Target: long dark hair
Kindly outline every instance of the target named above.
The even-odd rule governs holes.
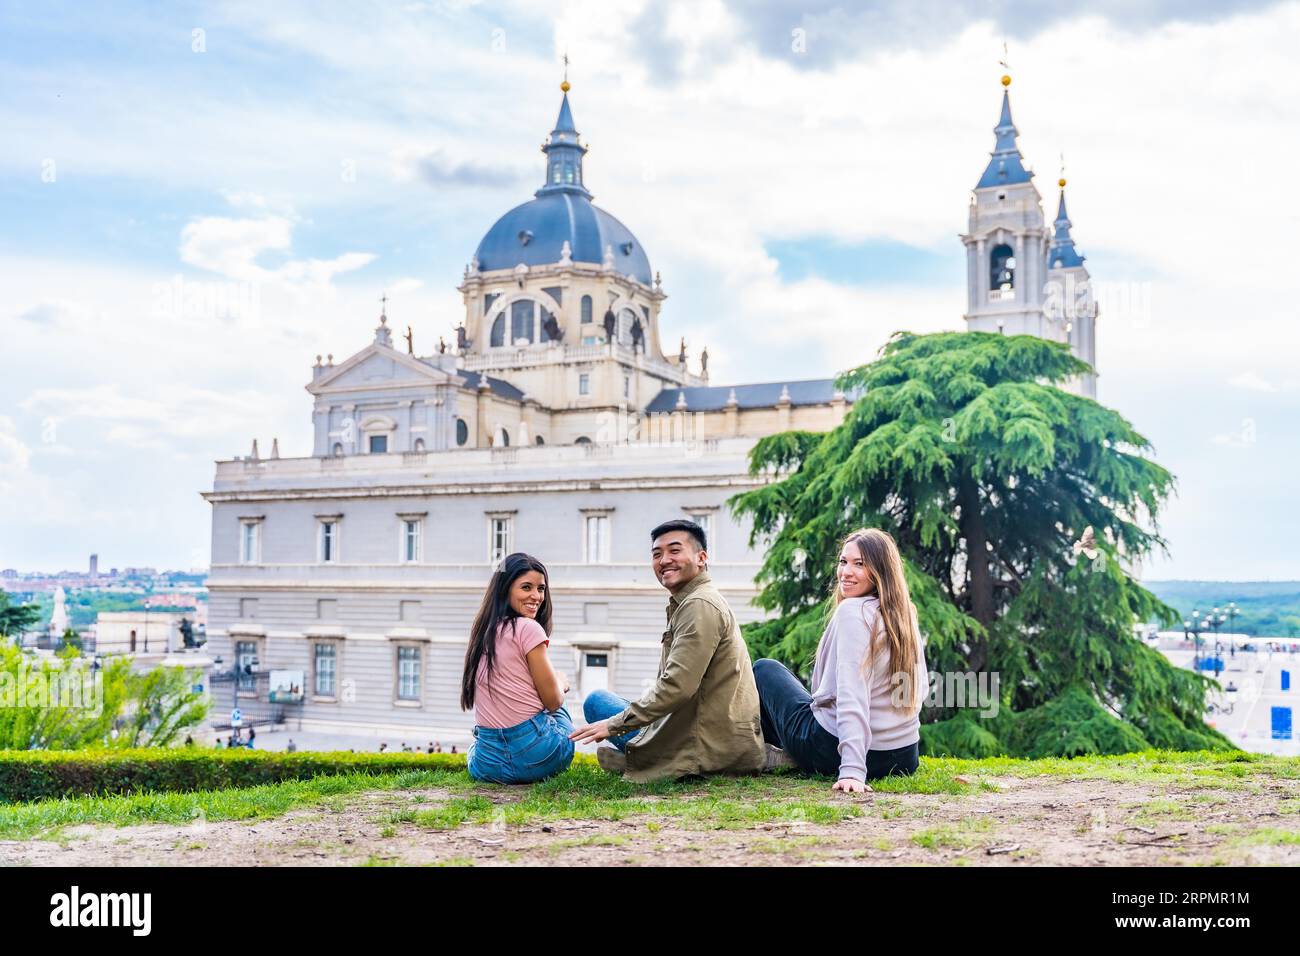
[[[543,577],[545,591],[535,619],[549,636],[552,630],[552,607],[548,573],[542,562],[528,554],[517,552],[504,558],[488,583],[480,608],[473,623],[465,659],[460,702],[463,711],[472,708],[474,704],[478,672],[481,663],[486,662],[485,677],[492,673],[496,660],[496,640],[499,624],[508,621],[513,629],[519,616],[510,604],[509,597],[512,586],[519,577],[531,571],[539,572]]]

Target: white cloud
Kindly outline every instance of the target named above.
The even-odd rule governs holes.
[[[591,150],[585,172],[598,201],[638,234],[671,295],[661,316],[669,352],[685,334],[694,360],[708,343],[714,382],[822,376],[869,358],[893,329],[960,328],[964,275],[912,288],[814,276],[790,282],[765,250],[773,239],[879,240],[956,251],[971,187],[988,157],[1000,91],[992,66],[1002,35],[990,18],[915,49],[904,43],[865,45],[860,57],[819,61],[815,43],[802,58],[758,54],[735,27],[749,12],[717,3],[671,5],[648,37],[645,6],[563,2],[555,10],[551,44],[531,42],[546,28],[531,9],[507,4],[484,10],[442,4],[317,12],[289,3],[232,5],[211,16],[229,56],[251,37],[258,70],[265,50],[285,51],[302,70],[273,97],[203,84],[200,71],[73,64],[57,73],[63,121],[53,127],[27,97],[0,103],[0,121],[16,140],[60,159],[60,183],[93,174],[110,194],[115,177],[146,178],[164,195],[222,194],[230,215],[178,205],[181,263],[262,290],[256,322],[152,309],[157,284],[172,281],[176,263],[136,266],[30,257],[10,262],[1,317],[19,317],[5,345],[28,361],[0,391],[11,409],[39,394],[43,415],[79,410],[67,425],[93,421],[104,454],[160,455],[178,441],[220,456],[245,452],[250,436],[280,434],[286,455],[310,442],[304,382],[316,351],[342,358],[369,341],[382,290],[402,296],[389,316],[427,342],[453,326],[462,306],[454,282],[483,230],[542,180],[538,145],[556,113],[559,52],[571,53],[574,117]],[[1246,445],[1227,423],[1184,435],[1183,420],[1212,421],[1224,396],[1293,397],[1300,328],[1293,318],[1290,253],[1300,202],[1288,189],[1286,158],[1300,150],[1300,68],[1293,54],[1300,4],[1287,4],[1211,21],[1149,27],[1077,16],[1014,43],[1013,109],[1025,155],[1053,212],[1058,154],[1067,154],[1074,233],[1098,283],[1145,283],[1151,309],[1136,314],[1105,301],[1098,329],[1102,401],[1125,382],[1126,413],[1162,450],[1187,454],[1179,479],[1191,502],[1207,481],[1207,443]],[[320,259],[295,250],[310,221],[365,224],[367,239],[339,241]],[[47,73],[17,65],[4,67],[13,87],[55,94]],[[1247,527],[1250,494],[1213,499],[1225,522]],[[679,73],[665,77],[646,53],[649,42],[673,46]],[[30,175],[30,149],[0,154],[0,167]],[[427,273],[403,261],[386,276],[379,269],[414,249],[429,253]],[[1173,539],[1179,556],[1205,552],[1209,535]],[[493,53],[487,19],[506,29],[506,54]],[[231,393],[256,395],[266,408],[200,397]],[[186,415],[212,416],[212,432],[186,430]],[[530,179],[524,188],[494,186],[518,168]],[[193,491],[211,479],[201,468],[183,478]],[[425,183],[413,181],[421,157],[432,157]],[[339,177],[344,160],[357,172],[353,183]],[[95,418],[96,401],[116,414]]]
[[[1250,391],[1272,393],[1296,388],[1296,382],[1292,380],[1277,382],[1271,381],[1259,375],[1252,369],[1235,375],[1228,379],[1228,384],[1234,387]]]
[[[0,415],[0,479],[7,475],[27,471],[31,458],[31,449],[19,438],[14,421],[7,416]]]
[[[22,410],[36,414],[57,416],[62,421],[81,419],[102,423],[104,441],[134,448],[171,448],[175,439],[195,439],[236,429],[254,421],[266,405],[267,397],[245,389],[215,390],[172,384],[161,390],[150,388],[150,395],[124,394],[122,385],[115,383],[83,388],[39,388],[18,405]]]
[[[182,262],[237,280],[257,282],[275,282],[294,290],[328,287],[334,276],[362,268],[377,258],[371,253],[349,252],[329,260],[314,259],[289,260],[274,268],[259,265],[257,260],[268,252],[287,252],[291,246],[293,223],[282,216],[267,216],[255,219],[238,219],[210,216],[189,222],[182,230],[179,254]]]

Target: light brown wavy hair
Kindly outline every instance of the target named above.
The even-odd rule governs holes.
[[[889,651],[890,673],[906,684],[905,702],[908,709],[918,709],[925,675],[919,673],[921,644],[915,606],[911,600],[903,569],[902,559],[894,539],[886,532],[873,528],[863,528],[850,533],[842,542],[841,553],[845,545],[854,544],[860,552],[871,581],[872,591],[879,601],[880,611],[872,630],[869,650],[863,664],[864,677],[876,656],[883,640]],[[834,603],[832,611],[845,599],[839,586],[838,575],[833,575],[832,580]]]

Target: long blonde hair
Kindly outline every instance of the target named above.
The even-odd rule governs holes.
[[[882,635],[889,652],[890,672],[897,680],[900,674],[907,687],[905,698],[907,709],[916,709],[920,702],[922,677],[919,673],[921,643],[915,607],[911,600],[903,569],[902,559],[894,539],[886,532],[873,528],[861,528],[849,534],[842,543],[841,549],[851,543],[857,546],[871,579],[881,611],[872,629],[869,649],[863,664],[864,675],[877,655]],[[838,582],[838,576],[833,576],[834,609],[845,599]]]

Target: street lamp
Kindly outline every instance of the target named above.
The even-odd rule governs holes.
[[[1199,610],[1194,610],[1190,618],[1183,622],[1185,635],[1187,639],[1194,641],[1194,650],[1193,671],[1199,671],[1201,633],[1205,626]]]

